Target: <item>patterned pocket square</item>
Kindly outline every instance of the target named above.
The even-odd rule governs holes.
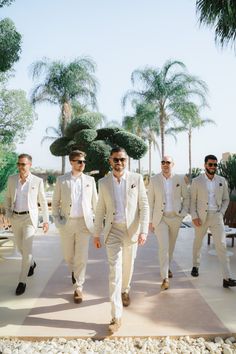
[[[132,189],[136,187],[136,184],[132,184],[131,186],[131,190]]]

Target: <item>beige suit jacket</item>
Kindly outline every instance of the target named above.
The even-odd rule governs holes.
[[[203,174],[193,179],[191,187],[191,206],[190,208],[192,219],[200,218],[203,224],[205,221],[207,216],[208,208],[208,195],[206,175]],[[228,187],[225,178],[221,177],[222,176],[215,175],[216,187],[215,193],[216,203],[219,211],[224,215],[229,203],[229,196]]]
[[[71,173],[66,173],[66,174],[57,178],[56,184],[53,196],[52,203],[52,213],[56,227],[60,228],[63,225],[67,222],[70,215],[71,209]],[[97,193],[95,181],[93,177],[83,174],[82,175],[82,206],[85,223],[89,231],[93,234],[94,228],[94,221],[93,223],[97,202]]]
[[[136,173],[127,172],[126,185],[126,205],[125,209],[126,217],[126,224],[129,236],[132,242],[136,242],[138,238],[138,233],[148,233],[149,211],[147,196],[142,176]],[[95,235],[100,235],[102,231],[104,218],[105,218],[104,237],[105,243],[114,221],[115,211],[115,202],[112,176],[112,172],[109,175],[99,180],[99,195],[95,218]]]
[[[43,219],[44,224],[49,221],[48,207],[47,202],[44,191],[43,179],[32,174],[29,181],[28,198],[28,202],[29,212],[32,223],[36,229],[38,225],[38,203],[39,203],[42,211]],[[19,174],[15,175],[9,176],[7,185],[7,189],[5,199],[6,216],[10,219],[12,218],[16,199],[17,187],[18,182],[19,178]]]
[[[161,220],[164,212],[166,200],[165,199],[165,193],[164,188],[163,177],[161,173],[151,177],[148,190],[148,197],[150,209],[150,224],[151,222],[156,229]],[[184,217],[188,214],[189,210],[189,205],[190,201],[189,190],[183,176],[179,175],[173,175],[172,180],[172,189],[173,205],[174,211],[177,216]]]

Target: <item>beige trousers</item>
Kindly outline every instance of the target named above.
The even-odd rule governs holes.
[[[82,291],[85,279],[85,275],[88,257],[89,242],[90,238],[90,233],[86,226],[85,222],[83,217],[79,218],[72,218],[68,219],[67,223],[59,228],[59,230],[61,237],[62,249],[64,258],[69,268],[70,272],[74,272],[74,275],[76,282],[73,286],[75,290],[77,289]]]
[[[29,214],[19,215],[13,214],[11,221],[14,237],[15,237],[16,245],[22,257],[21,272],[20,270],[19,282],[26,283],[28,273],[30,266],[34,263],[32,254],[33,238],[35,234],[36,230],[33,225]]]
[[[226,247],[225,235],[223,217],[221,213],[217,212],[208,212],[207,217],[205,223],[198,227],[194,227],[195,231],[195,236],[193,246],[193,266],[198,268],[200,264],[201,250],[202,242],[204,237],[209,229],[211,231],[215,246],[216,251],[222,268],[223,278],[230,278],[230,272],[229,257],[227,256]]]
[[[180,226],[183,218],[178,216],[174,213],[168,213],[163,216],[158,226],[154,231],[156,235],[158,241],[159,249],[159,253],[160,273],[162,279],[168,278],[168,270],[170,269],[170,265],[173,257],[173,254],[178,234]]]
[[[109,289],[111,305],[111,314],[112,318],[121,318],[122,314],[123,306],[122,304],[121,293],[126,292],[128,293],[130,289],[130,284],[133,272],[134,262],[136,256],[137,250],[137,242],[132,244],[127,231],[126,225],[122,224],[114,223],[106,241],[106,248],[109,265]]]

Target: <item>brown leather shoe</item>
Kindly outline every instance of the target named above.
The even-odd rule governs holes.
[[[169,283],[168,279],[165,278],[162,283],[161,288],[161,290],[167,290],[169,287]]]
[[[121,323],[121,319],[119,319],[113,318],[110,323],[108,328],[110,333],[112,334],[117,331],[118,331],[119,327],[120,329]]]
[[[79,290],[75,290],[74,293],[74,303],[78,304],[82,302],[83,300],[83,296],[81,291]]]
[[[173,274],[171,270],[169,268],[168,273],[168,277],[171,278],[173,277]]]
[[[130,298],[129,293],[124,292],[124,293],[121,294],[123,306],[126,307],[128,307],[129,306],[131,301],[130,302]]]

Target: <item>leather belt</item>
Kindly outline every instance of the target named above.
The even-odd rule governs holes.
[[[29,214],[29,211],[24,211],[20,212],[14,211],[12,212],[18,215],[22,215]]]

